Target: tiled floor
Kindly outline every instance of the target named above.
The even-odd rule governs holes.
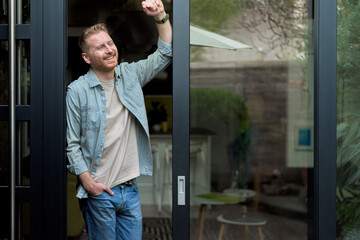
[[[265,212],[259,212],[267,219],[267,223],[263,227],[263,232],[265,240],[307,240],[307,222],[303,219],[298,219],[281,216]],[[216,219],[217,216],[224,213],[240,211],[237,205],[227,205],[225,206],[215,206],[209,209],[207,209],[205,222],[203,240],[214,240],[218,239],[220,224]],[[149,221],[155,217],[172,219],[168,211],[164,211],[159,214],[154,206],[143,206],[143,212],[144,222]],[[244,235],[244,228],[241,226],[230,225],[223,239],[224,240],[243,239]],[[198,222],[199,208],[195,206],[191,208],[191,220],[190,228],[192,240],[198,239]],[[249,234],[250,240],[259,239],[257,228],[251,227],[249,229]],[[171,226],[164,226],[164,224],[172,222],[170,221],[159,221],[160,223],[159,228],[169,227]],[[86,234],[84,234],[77,239],[80,240],[87,240]],[[153,238],[149,237],[149,234],[144,235],[144,239],[163,239],[161,238]],[[167,236],[165,239],[169,239]]]

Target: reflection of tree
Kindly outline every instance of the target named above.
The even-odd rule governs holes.
[[[252,34],[252,39],[255,39],[261,42],[267,49],[263,49],[255,40],[251,44],[261,52],[268,52],[276,49],[276,56],[280,59],[286,57],[288,47],[292,47],[302,52],[305,46],[304,41],[307,41],[307,28],[308,12],[308,0],[261,0],[257,1],[251,0],[246,0],[239,11],[240,16],[238,24]]]
[[[193,0],[189,2],[191,7],[190,18],[192,23],[203,27],[210,30],[219,32],[220,29],[229,28],[229,30],[233,30],[241,28],[246,30],[251,37],[249,43],[261,53],[266,54],[273,51],[279,59],[283,59],[294,53],[288,53],[289,47],[297,50],[297,53],[306,53],[306,42],[308,39],[308,30],[307,22],[309,14],[308,11],[308,0],[228,0],[224,1],[208,0],[203,1],[199,0]],[[196,54],[199,50],[195,50]]]

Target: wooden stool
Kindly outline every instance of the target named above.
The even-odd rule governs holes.
[[[264,236],[263,235],[261,226],[265,224],[266,224],[267,220],[264,218],[255,213],[245,213],[235,214],[231,213],[233,214],[229,214],[219,215],[216,220],[222,223],[220,228],[218,240],[222,240],[223,236],[225,233],[228,224],[239,225],[241,225],[245,227],[245,233],[246,239],[249,239],[248,231],[249,231],[248,227],[251,226],[257,226],[258,230],[259,238],[260,240],[264,240]]]

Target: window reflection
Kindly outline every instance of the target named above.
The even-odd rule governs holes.
[[[359,187],[359,160],[360,156],[359,152],[360,144],[358,133],[360,128],[360,117],[359,112],[360,103],[359,98],[360,88],[358,83],[359,79],[358,57],[360,40],[358,36],[359,10],[360,6],[358,2],[348,1],[338,1],[337,4],[338,15],[337,22],[337,86],[337,186],[336,192],[337,228],[338,239],[360,239],[360,233],[358,225],[360,220],[359,199],[360,194]]]
[[[200,165],[192,166],[191,172],[195,172],[190,181],[198,183],[203,175],[210,175],[208,189],[196,189],[191,185],[192,220],[191,239],[243,238],[245,233],[257,238],[265,234],[267,239],[307,239],[312,227],[312,213],[307,210],[312,204],[312,197],[308,192],[308,184],[312,184],[313,152],[313,122],[314,116],[313,81],[312,19],[311,15],[312,1],[255,1],[249,0],[241,2],[235,0],[219,1],[208,1],[205,7],[201,0],[191,0],[190,19],[192,26],[221,35],[216,37],[212,34],[212,39],[202,39],[209,47],[191,46],[190,87],[190,118],[192,131],[197,130],[209,138],[208,145],[209,152],[203,151],[202,155],[209,164],[209,168]],[[251,49],[239,47],[238,51],[231,51],[231,46],[213,47],[214,41],[224,41],[223,37],[230,38],[226,42],[235,45],[231,40],[251,46]],[[244,220],[256,219],[258,227],[243,228],[236,224],[251,225]],[[222,231],[227,223],[228,229],[224,236]],[[202,162],[201,155],[196,158],[196,162]],[[292,232],[287,229],[297,229]]]

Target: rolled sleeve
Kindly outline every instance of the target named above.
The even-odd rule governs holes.
[[[80,107],[79,98],[74,90],[70,88],[68,88],[66,99],[66,108],[67,130],[67,146],[66,151],[69,163],[67,167],[69,171],[73,174],[78,175],[89,170],[85,162],[81,148],[80,142],[81,136],[81,114]]]
[[[153,53],[147,57],[148,58],[140,61],[128,64],[126,63],[120,64],[122,73],[128,73],[129,75],[134,74],[136,75],[139,82],[141,86],[145,85],[151,80],[159,73],[165,69],[172,61],[172,45],[164,42],[159,37],[158,42],[158,49]]]
[[[172,57],[172,45],[167,43],[163,41],[159,38],[158,39],[158,43],[157,43],[159,51],[160,51],[162,55],[169,57]]]

